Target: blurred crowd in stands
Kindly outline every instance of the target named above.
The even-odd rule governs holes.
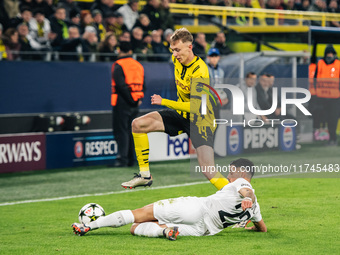
[[[71,0],[1,0],[0,5],[0,60],[44,60],[101,61],[115,61],[117,54],[117,50],[121,41],[130,41],[134,52],[139,56],[139,60],[160,61],[169,61],[171,53],[169,49],[169,41],[174,29],[174,18],[169,9],[169,3],[191,3],[205,5],[265,8],[270,9],[327,12],[339,13],[338,1],[334,0],[327,1],[321,0],[316,0],[312,3],[308,0],[261,0],[257,1],[247,0],[164,0],[147,0],[146,5],[140,8],[138,0],[129,0],[125,5],[116,5],[113,0],[97,0],[91,3],[87,2],[78,2]],[[194,47],[194,53],[204,57],[208,49],[204,33],[198,33],[195,38]],[[225,36],[222,32],[216,34],[211,46],[219,49],[222,55],[231,53],[225,42]],[[240,17],[239,23],[246,24],[247,20]],[[339,22],[333,21],[330,26],[340,26]],[[58,52],[61,54],[49,54],[52,52]],[[316,20],[314,25],[321,25]]]
[[[57,57],[60,60],[90,61],[94,57],[101,61],[112,61],[116,59],[117,50],[120,41],[130,41],[133,47],[133,52],[152,58],[152,53],[160,53],[168,60],[171,54],[169,50],[169,39],[173,32],[174,26],[173,18],[169,11],[169,0],[149,0],[145,6],[139,11],[139,0],[129,0],[127,4],[120,6],[115,5],[113,0],[99,0],[94,2],[89,6],[82,6],[80,2],[76,2],[72,0],[61,0],[57,1],[49,0],[3,0],[0,7],[0,52],[2,52],[2,59],[13,60],[30,60],[50,58],[55,58],[54,54],[49,57],[48,52],[60,52]],[[41,55],[31,54],[39,51]],[[99,56],[92,54],[100,52]]]

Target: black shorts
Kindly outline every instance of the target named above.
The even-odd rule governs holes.
[[[164,125],[165,129],[165,133],[169,134],[171,136],[176,136],[182,133],[187,133],[191,140],[195,148],[205,145],[209,146],[213,148],[214,133],[210,127],[199,127],[194,124],[190,122],[189,118],[185,118],[181,115],[175,110],[171,109],[165,109],[158,111],[162,118]]]

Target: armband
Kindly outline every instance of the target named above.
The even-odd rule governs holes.
[[[252,202],[252,198],[248,197],[246,197],[242,200],[248,200]]]

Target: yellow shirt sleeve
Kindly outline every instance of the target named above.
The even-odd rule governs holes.
[[[178,110],[186,112],[190,112],[190,102],[183,102],[175,101],[167,99],[162,99],[161,105],[162,105],[175,110]]]

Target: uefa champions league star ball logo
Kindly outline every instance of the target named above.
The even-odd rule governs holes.
[[[288,148],[292,146],[293,142],[293,131],[291,127],[285,127],[283,131],[283,142],[285,147]]]
[[[229,144],[231,151],[236,152],[239,146],[239,144],[240,138],[238,130],[236,128],[232,128],[230,131],[229,136]]]
[[[81,158],[83,155],[83,146],[82,142],[79,141],[75,143],[74,149],[74,153],[77,158]]]

